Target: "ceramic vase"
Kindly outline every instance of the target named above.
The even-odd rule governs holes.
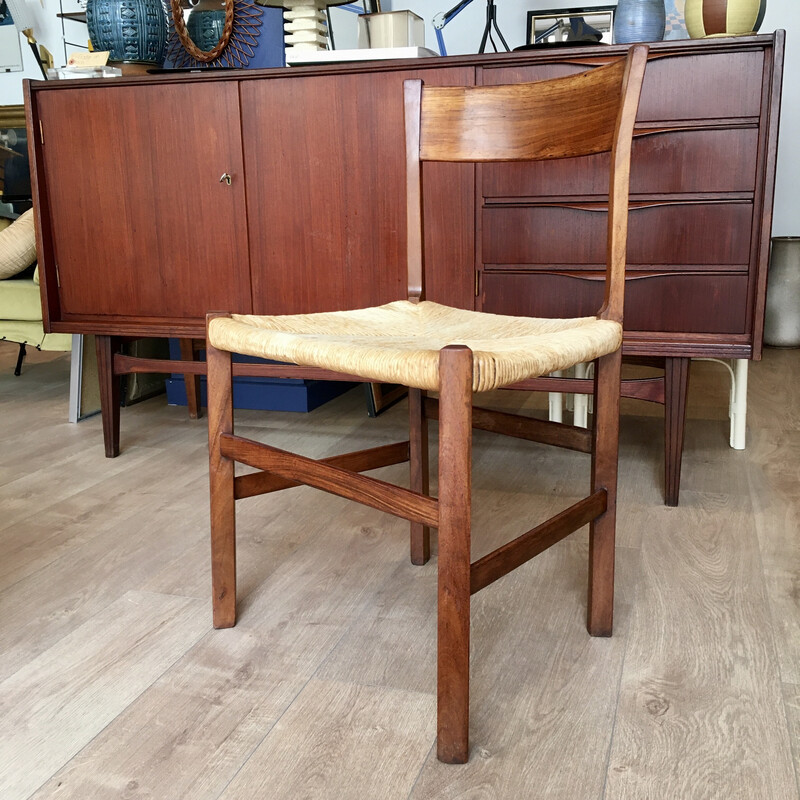
[[[614,42],[619,43],[627,43],[651,41],[659,41],[663,39],[665,28],[665,7],[664,0],[619,0],[614,15]]]
[[[800,237],[777,237],[772,239],[772,248],[769,268],[763,339],[765,344],[780,347],[800,347]]]
[[[87,24],[93,49],[110,51],[109,61],[117,62],[149,64],[159,66],[163,64],[168,30],[166,10],[161,0],[87,0]]]
[[[702,38],[744,35],[752,33],[758,30],[763,20],[766,9],[766,0],[686,0],[684,13],[687,30],[691,38]]]

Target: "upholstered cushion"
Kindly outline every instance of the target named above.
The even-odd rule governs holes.
[[[208,339],[215,348],[249,355],[354,374],[372,381],[394,383],[430,390],[439,389],[438,350],[449,344],[466,344],[474,353],[473,391],[486,391],[593,359],[618,349],[623,338],[620,324],[592,317],[563,320],[505,316],[456,309],[430,302],[399,301],[378,307],[349,311],[280,316],[239,315],[211,320]]]
[[[40,287],[30,278],[22,279],[7,280],[0,283],[0,320],[25,320],[42,322],[42,307],[40,297]]]
[[[0,280],[6,279],[23,271],[36,261],[35,233],[33,211],[29,210],[23,214],[11,225],[0,232]]]

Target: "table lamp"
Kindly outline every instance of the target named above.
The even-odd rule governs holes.
[[[350,4],[353,0],[256,0],[259,4],[264,5],[284,8],[284,38],[286,49],[288,55],[291,49],[322,50],[327,49],[328,42],[327,27],[325,13],[327,7]]]
[[[474,1],[472,0],[463,0],[448,11],[435,14],[432,20],[441,56],[447,55],[445,44],[442,32],[444,27],[448,24],[462,11]],[[486,23],[478,52],[484,53],[488,39],[491,42],[496,52],[497,48],[492,37],[493,28],[507,52],[510,49],[497,24],[495,0],[487,0]]]

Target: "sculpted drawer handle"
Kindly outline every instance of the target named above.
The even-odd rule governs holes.
[[[220,177],[219,182],[221,183],[225,183],[229,186],[230,186],[232,182],[232,178],[230,174],[226,172]]]

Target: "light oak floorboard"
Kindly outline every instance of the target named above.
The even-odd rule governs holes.
[[[9,798],[26,797],[110,723],[146,688],[177,661],[208,629],[199,613],[199,601],[130,591],[0,684],[3,712],[3,734],[0,740],[0,796]]]
[[[0,737],[1,800],[211,800],[241,798],[565,798],[569,800],[766,798],[797,800],[800,616],[797,605],[800,351],[770,351],[752,367],[747,451],[728,449],[726,374],[715,364],[692,366],[681,507],[663,507],[663,425],[658,407],[627,401],[622,422],[615,629],[611,639],[592,639],[585,631],[587,534],[585,529],[473,597],[471,760],[466,766],[443,766],[434,757],[436,536],[431,561],[421,568],[409,564],[407,523],[305,487],[241,502],[238,515],[239,621],[233,630],[210,629],[206,427],[157,397],[122,411],[122,456],[104,459],[99,417],[72,426],[65,422],[69,358],[35,353],[20,379],[12,376],[12,352],[0,345]],[[477,433],[475,439],[473,559],[576,500],[588,482],[589,457]],[[405,403],[370,421],[360,387],[309,414],[238,412],[237,431],[313,457],[405,439]],[[502,392],[480,399],[482,404],[543,415],[547,396]],[[407,486],[407,469],[400,464],[373,473]]]
[[[611,799],[675,797],[709,800],[721,797],[770,800],[797,797],[780,686],[780,677],[751,509],[726,508],[725,498],[682,491],[682,508],[672,510],[672,525],[642,540],[641,570],[627,647],[605,797]]]
[[[407,798],[435,736],[435,701],[432,694],[413,692],[312,679],[221,796],[221,800],[247,800],[258,797],[307,798],[380,798],[388,800]]]

